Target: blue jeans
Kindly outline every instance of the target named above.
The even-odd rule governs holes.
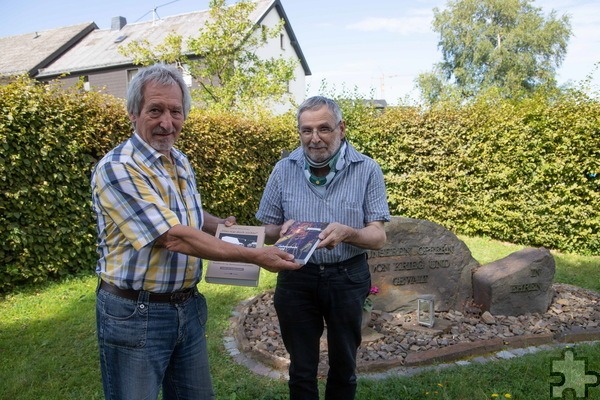
[[[156,399],[162,386],[163,400],[203,400],[215,398],[209,369],[205,327],[207,316],[207,307],[205,297],[197,292],[183,303],[177,304],[148,302],[148,292],[141,292],[137,301],[122,298],[99,289],[97,295],[96,311],[98,340],[104,393],[107,400],[143,400]]]
[[[299,270],[279,272],[274,298],[274,304],[278,317],[283,341],[290,356],[289,381],[290,400],[319,400],[317,376],[319,357],[320,338],[326,323],[329,364],[325,395],[325,399],[330,400],[338,399],[349,400],[354,399],[357,385],[355,369],[357,351],[361,341],[362,306],[369,292],[371,280],[367,262],[364,256],[351,259],[351,263],[341,263],[336,266],[326,266],[308,263]]]

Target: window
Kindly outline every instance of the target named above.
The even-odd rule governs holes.
[[[138,70],[139,69],[130,69],[128,70],[127,71],[127,86],[128,88],[129,84],[135,75],[137,74]]]
[[[138,69],[129,69],[131,70],[127,70],[127,82],[129,83],[137,73],[138,71]]]
[[[182,75],[185,82],[188,87],[192,87],[193,81],[192,75],[190,74],[189,70],[189,66],[186,64],[185,63],[182,67]]]
[[[90,87],[89,76],[85,75],[86,76],[82,76],[83,88],[86,91],[90,91]]]
[[[280,35],[280,48],[283,50],[285,50],[285,36],[282,32]]]

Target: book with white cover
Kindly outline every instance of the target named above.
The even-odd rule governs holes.
[[[260,273],[260,267],[254,264],[237,262],[217,261],[208,260],[207,267],[204,279],[207,283],[225,284],[243,286],[257,286],[259,281]],[[220,239],[228,242],[232,244],[246,247],[258,248],[264,246],[265,232],[264,226],[253,226],[235,225],[227,227],[223,224],[219,224],[217,228],[215,236]]]

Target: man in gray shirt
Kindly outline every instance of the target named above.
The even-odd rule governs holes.
[[[356,354],[361,341],[362,307],[370,289],[371,281],[366,256],[367,249],[380,249],[386,242],[384,223],[390,219],[382,170],[375,161],[355,150],[345,139],[346,129],[339,106],[332,99],[316,96],[303,101],[297,113],[298,130],[301,145],[286,158],[277,163],[267,183],[256,217],[266,225],[266,242],[272,243],[285,233],[293,221],[328,222],[328,226],[320,235],[322,241],[308,263],[298,270],[279,272],[274,299],[283,341],[290,356],[289,381],[290,399],[319,399],[317,380],[320,338],[326,323],[329,358],[329,367],[325,399],[354,399],[356,388]]]

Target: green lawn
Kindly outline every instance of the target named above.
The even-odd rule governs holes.
[[[94,309],[96,277],[88,276],[50,284],[38,289],[27,288],[7,296],[0,303],[0,399],[44,399],[50,400],[81,399],[90,400],[103,398],[97,356]],[[557,378],[551,376],[551,359],[561,357],[561,349],[555,349],[505,361],[428,371],[412,377],[401,376],[378,380],[360,380],[357,398],[366,400],[415,399],[524,399],[537,400],[550,398],[550,382],[557,382]],[[259,288],[245,288],[201,283],[200,289],[208,299],[210,316],[208,335],[213,376],[218,399],[274,400],[287,398],[287,387],[285,382],[255,375],[231,360],[223,345],[222,336],[227,327],[232,309],[241,301],[274,286],[274,275],[263,270]],[[555,280],[600,291],[600,257],[587,257],[555,254],[557,266]],[[462,238],[480,263],[486,263],[501,258],[522,247],[479,238]],[[582,344],[575,347],[576,356],[588,358],[588,370],[600,372],[600,342],[593,345]],[[600,387],[589,388],[589,398],[600,398]]]

